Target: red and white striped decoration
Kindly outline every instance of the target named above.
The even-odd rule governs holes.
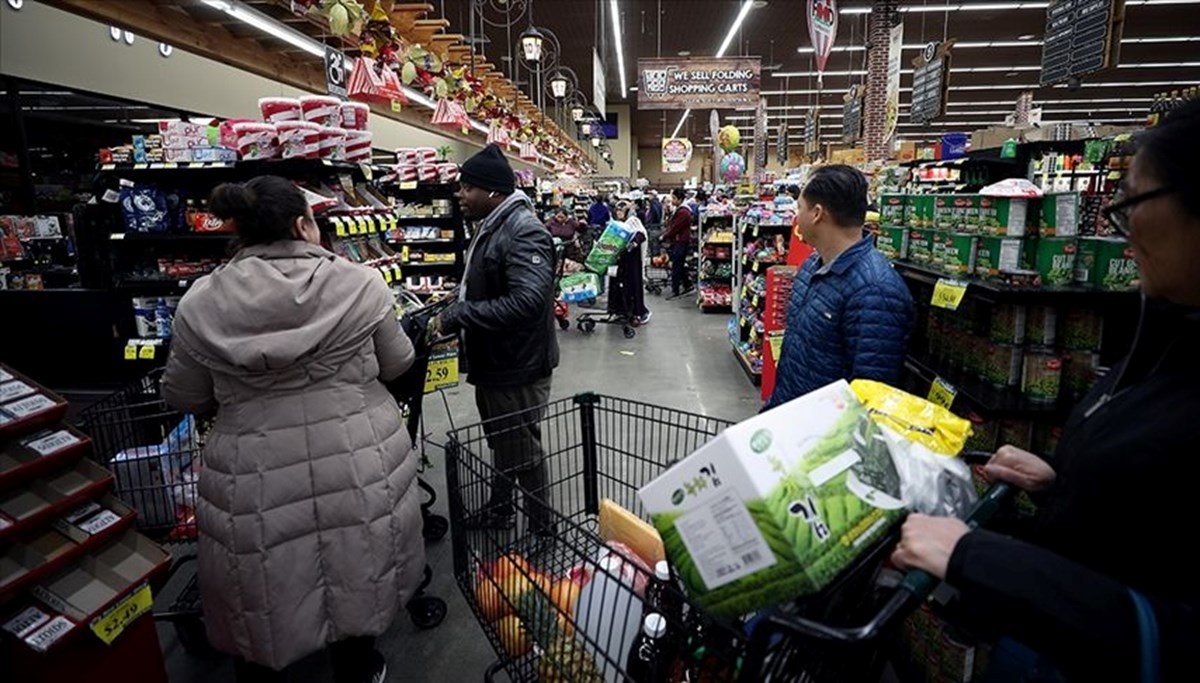
[[[809,33],[815,54],[815,63],[819,75],[824,70],[836,38],[838,23],[838,9],[836,0],[807,0],[809,27]]]

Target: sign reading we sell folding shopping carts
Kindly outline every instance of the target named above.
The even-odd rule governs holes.
[[[746,57],[702,58],[644,58],[638,60],[638,110],[691,109],[722,109],[753,108],[758,104],[761,76],[761,59]]]

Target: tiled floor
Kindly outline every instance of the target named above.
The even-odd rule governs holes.
[[[552,398],[568,397],[582,391],[590,391],[737,421],[756,412],[760,405],[756,388],[751,385],[731,353],[726,328],[728,316],[700,314],[689,297],[671,302],[651,295],[646,302],[653,312],[653,320],[632,339],[624,339],[619,326],[600,326],[588,337],[573,328],[559,333],[562,361],[554,377]],[[426,631],[417,630],[403,614],[378,642],[389,663],[389,680],[403,683],[479,681],[495,656],[458,589],[451,573],[451,545],[448,537],[427,547],[428,561],[435,575],[428,593],[446,599],[450,610],[441,627]],[[233,681],[232,667],[224,657],[198,658],[184,652],[169,625],[160,624],[160,635],[172,683]],[[472,391],[465,386],[446,392],[447,409],[436,395],[426,398],[426,433],[440,444],[452,420],[458,427],[478,421]],[[330,681],[326,661],[318,655],[296,667],[292,681]],[[435,467],[423,477],[438,489],[439,500],[434,510],[445,515],[445,474],[440,450],[433,448],[429,451]]]

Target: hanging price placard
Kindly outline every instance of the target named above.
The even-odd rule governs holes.
[[[92,631],[106,644],[110,644],[137,618],[151,609],[153,601],[151,590],[148,584],[144,584],[121,600],[103,614],[92,621],[90,625]]]
[[[429,393],[443,388],[457,385],[459,381],[459,361],[457,344],[432,351],[426,372],[424,392]]]
[[[771,353],[771,360],[777,365],[781,357],[782,347],[784,336],[784,331],[780,330],[776,330],[768,333],[767,338]]]
[[[949,410],[957,394],[957,389],[952,385],[938,377],[933,380],[927,399],[931,402],[941,406]]]
[[[931,301],[932,306],[954,311],[959,307],[965,295],[968,285],[964,282],[940,278],[935,285]]]

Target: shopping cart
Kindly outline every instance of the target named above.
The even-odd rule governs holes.
[[[664,289],[670,285],[670,265],[669,256],[660,240],[662,231],[664,226],[660,223],[646,226],[647,230],[646,257],[643,276],[645,290],[649,293],[660,296]]]
[[[501,670],[516,681],[627,681],[627,658],[637,633],[644,605],[635,587],[649,579],[643,567],[599,558],[621,554],[602,540],[597,519],[602,499],[608,498],[643,518],[647,517],[635,491],[730,425],[726,421],[628,400],[589,393],[449,432],[446,455],[455,578],[499,658],[483,675],[488,682]],[[894,633],[898,620],[927,598],[937,582],[921,571],[902,575],[882,568],[899,532],[895,530],[861,554],[856,563],[817,595],[759,612],[750,622],[720,619],[705,613],[672,586],[665,591],[681,609],[667,616],[670,647],[678,651],[670,680],[701,680],[780,681],[877,681],[885,663],[882,635]],[[544,457],[546,486],[530,492],[489,464],[488,448],[517,443]],[[469,529],[470,517],[488,505],[496,484],[511,484],[517,492],[511,528]],[[981,502],[971,520],[976,524],[994,512],[1006,490],[996,487]]]
[[[163,369],[156,369],[126,388],[90,406],[80,413],[79,428],[93,438],[93,458],[114,473],[116,495],[138,512],[138,527],[144,534],[164,544],[173,557],[163,593],[175,596],[168,608],[155,611],[155,619],[173,623],[181,645],[190,653],[201,655],[212,653],[202,624],[198,580],[195,568],[197,528],[195,513],[197,478],[201,476],[202,449],[211,423],[174,410],[163,401],[160,390]],[[426,330],[430,319],[456,299],[451,297],[407,311],[401,323],[417,351],[413,366],[401,377],[386,385],[404,410],[406,425],[414,444],[422,444],[418,437],[422,411],[425,375],[432,348],[447,340],[429,340]],[[423,581],[406,608],[413,623],[423,629],[439,625],[447,613],[444,600],[421,594],[433,578],[428,566]],[[418,485],[425,495],[422,507],[424,539],[434,541],[444,537],[449,527],[448,520],[429,511],[437,498],[434,488],[418,477]],[[428,464],[421,448],[422,470]]]

